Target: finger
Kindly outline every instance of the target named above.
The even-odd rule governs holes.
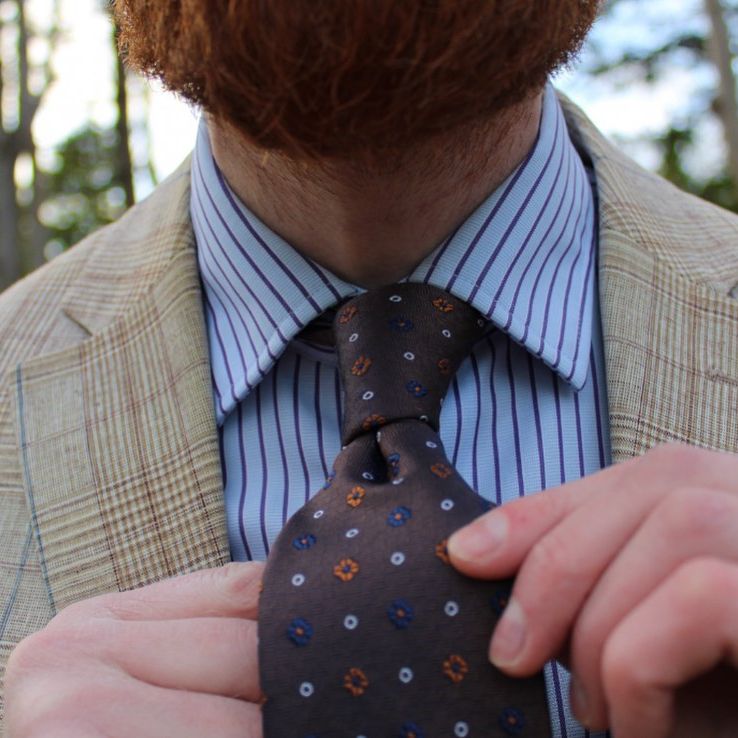
[[[228,618],[195,618],[190,620],[137,621],[101,620],[90,625],[90,656],[103,662],[116,664],[132,677],[160,687],[235,697],[256,702],[262,697],[259,685],[257,623],[251,620]]]
[[[600,723],[606,718],[605,696],[600,679],[602,654],[605,642],[621,620],[675,571],[691,559],[707,556],[738,563],[738,498],[731,494],[695,488],[677,490],[662,499],[598,581],[578,616],[571,643],[571,667],[587,687],[588,708],[592,719]]]
[[[257,617],[259,592],[264,564],[255,562],[235,563],[181,575],[154,583],[135,590],[101,595],[69,606],[56,617],[60,620],[77,620],[90,616],[112,617],[123,620],[166,620],[205,617],[238,617],[252,619]]]
[[[714,452],[678,444],[668,444],[654,449],[642,457],[619,464],[584,478],[505,505],[490,512],[458,531],[449,539],[448,548],[452,563],[461,571],[470,576],[485,578],[507,577],[513,575],[536,542],[572,511],[596,496],[605,498],[615,496],[632,504],[647,494],[652,501],[674,488],[691,485],[738,491],[738,460],[734,454]]]
[[[530,548],[518,572],[510,601],[495,630],[490,647],[490,657],[495,665],[513,675],[524,676],[537,672],[549,660],[561,651],[575,622],[580,609],[604,572],[660,498],[659,490],[652,488],[639,495],[617,494],[589,494],[584,501],[577,501],[559,523],[543,534]],[[622,493],[632,481],[622,477],[617,484]]]
[[[677,689],[724,661],[738,667],[738,565],[706,558],[696,559],[681,567],[621,623],[608,639],[603,656],[602,675],[610,717],[610,726],[617,738],[639,738],[645,735],[655,738],[666,738],[674,730],[675,702],[674,696]],[[591,725],[586,702],[574,705],[578,715]]]
[[[42,699],[34,702],[32,708],[14,718],[14,730],[20,728],[23,735],[75,735],[91,735],[109,738],[128,738],[133,735],[142,738],[201,738],[206,735],[221,738],[262,738],[261,709],[256,704],[221,696],[167,689],[149,685],[129,677],[97,671],[97,681],[59,683],[58,677],[49,680],[46,686],[41,679],[36,686]]]

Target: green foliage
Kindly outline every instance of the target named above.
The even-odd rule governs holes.
[[[115,129],[106,130],[93,126],[89,126],[75,133],[60,145],[55,154],[55,167],[47,176],[45,190],[52,193],[39,207],[39,218],[52,236],[55,251],[59,251],[76,243],[87,234],[119,217],[126,208],[126,197],[118,161],[118,139]]]

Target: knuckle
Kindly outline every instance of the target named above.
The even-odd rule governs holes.
[[[655,447],[642,457],[642,463],[654,468],[655,472],[661,475],[666,471],[672,479],[676,479],[682,482],[694,479],[699,479],[702,471],[710,465],[715,453],[709,450],[679,442],[669,442]]]
[[[239,602],[248,603],[257,599],[259,586],[263,570],[261,564],[236,562],[230,562],[217,571],[222,578],[226,595],[230,598]]]
[[[711,538],[722,531],[726,525],[732,525],[732,519],[735,512],[735,502],[730,496],[714,490],[696,487],[679,487],[663,498],[654,512],[673,540],[676,536],[683,543]]]
[[[674,574],[674,581],[677,594],[685,606],[692,603],[704,603],[709,598],[714,598],[717,592],[723,595],[730,593],[736,594],[738,587],[733,567],[726,562],[708,557],[699,557],[690,560],[679,566]]]
[[[547,591],[555,581],[557,591],[563,594],[578,589],[581,578],[581,571],[570,545],[554,533],[545,536],[534,545],[527,557],[524,567],[526,578],[530,581],[533,591]]]

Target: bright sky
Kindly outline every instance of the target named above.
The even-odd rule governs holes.
[[[109,28],[107,18],[100,12],[101,0],[61,0],[63,35],[55,59],[54,69],[57,79],[49,91],[36,121],[34,134],[41,149],[52,147],[89,120],[108,126],[115,117],[112,83],[113,63],[109,49]],[[576,72],[563,75],[557,82],[590,116],[605,133],[618,139],[628,139],[644,132],[661,130],[683,110],[685,101],[699,82],[688,69],[673,69],[654,88],[630,84],[625,79],[619,87],[602,87]],[[182,102],[146,83],[133,84],[131,117],[134,126],[144,124],[142,106],[134,104],[143,94],[149,97],[148,123],[151,134],[151,152],[156,173],[161,177],[172,171],[193,146],[198,115]],[[653,35],[665,17],[683,16],[693,26],[701,21],[700,0],[640,0],[636,9],[629,3],[617,17],[617,24],[608,26],[608,38],[604,40],[594,33],[592,40],[605,48],[653,43]],[[28,13],[43,25],[51,12],[51,0],[27,0]],[[701,154],[703,166],[714,166],[720,158],[720,146],[714,146],[716,131],[708,132],[709,144]],[[646,148],[630,147],[629,152],[647,166],[655,164],[653,152]],[[142,181],[138,186],[138,197],[145,195],[149,185]]]

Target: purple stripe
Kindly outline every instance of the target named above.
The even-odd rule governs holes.
[[[552,379],[556,417],[558,437],[559,457],[560,472],[559,479],[559,484],[563,484],[566,479],[564,447],[561,409],[559,381],[559,376],[554,375]]]
[[[473,352],[470,356],[476,391],[475,400],[476,398],[476,416],[475,425],[472,448],[472,469],[473,481],[472,486],[475,491],[479,492],[477,455],[478,446],[479,432],[481,417],[481,387],[479,371],[477,360]]]
[[[327,478],[329,473],[326,461],[324,448],[322,426],[322,415],[320,405],[320,372],[321,364],[316,362],[314,389],[315,400],[314,405],[315,416],[317,425],[317,434],[319,449],[319,455],[322,466],[324,478]]]
[[[491,354],[490,379],[490,391],[492,415],[491,422],[492,447],[494,464],[494,468],[496,491],[496,502],[499,506],[502,502],[502,491],[500,465],[499,450],[497,439],[497,402],[495,386],[495,373],[496,353],[494,344],[491,335],[487,339]]]
[[[452,462],[455,466],[457,464],[459,447],[460,447],[461,431],[463,421],[460,398],[457,376],[454,376],[451,386],[455,403],[457,420],[456,427],[456,432]]]
[[[606,464],[603,436],[603,431],[602,410],[600,402],[600,395],[598,374],[598,370],[595,359],[595,351],[593,346],[590,361],[592,381],[593,402],[595,409],[595,415],[597,431],[599,459],[600,468],[605,468]]]
[[[513,427],[517,475],[518,479],[518,493],[521,498],[525,493],[524,479],[523,475],[520,442],[520,436],[516,401],[515,376],[512,366],[512,355],[513,345],[508,339],[507,346],[507,368],[511,399],[511,415]]]
[[[256,408],[256,421],[258,430],[260,454],[261,458],[262,480],[260,499],[260,525],[263,544],[267,557],[270,549],[266,523],[266,507],[268,484],[268,475],[269,467],[266,460],[266,453],[264,431],[262,421],[261,398],[261,391],[262,385],[258,385],[255,392]]]
[[[573,392],[573,398],[575,411],[577,435],[577,444],[579,457],[580,477],[585,477],[585,467],[583,453],[583,444],[582,437],[581,418],[579,400],[579,396],[577,392]]]
[[[245,459],[244,437],[243,433],[244,429],[242,411],[242,404],[239,403],[237,407],[237,428],[239,443],[239,452],[241,475],[241,489],[239,497],[238,517],[239,532],[246,554],[247,560],[252,561],[253,557],[248,542],[248,538],[245,528],[245,516],[244,512],[247,487],[247,465]]]
[[[528,352],[526,352],[528,364],[535,423],[539,462],[540,482],[540,489],[546,489],[546,483],[545,462],[542,435],[541,420],[538,399],[538,394],[532,355]]]
[[[211,316],[211,323],[214,329],[217,343],[219,345],[223,361],[230,384],[230,388],[233,398],[234,405],[238,401],[234,391],[234,383],[227,356],[225,351],[222,337],[214,313],[213,309],[206,292],[203,292],[203,297],[206,307]],[[221,414],[225,413],[222,401],[220,405]],[[220,399],[220,393],[218,395]]]
[[[561,688],[560,680],[558,672],[558,665],[556,662],[552,662],[552,677],[556,696],[557,708],[560,730],[561,728],[561,738],[568,738],[568,735],[566,727],[566,715],[564,709],[564,699]]]
[[[301,355],[297,353],[295,359],[295,363],[292,388],[293,398],[293,414],[295,433],[305,485],[304,502],[309,502],[311,492],[309,479],[310,479],[304,450],[300,430],[301,425],[300,421],[299,398],[299,379],[301,363]]]
[[[279,372],[280,364],[277,362],[270,377],[272,388],[273,413],[275,422],[283,473],[284,474],[283,485],[282,527],[286,524],[288,517],[289,509],[290,483],[289,466],[287,461],[280,417],[278,392]]]
[[[234,198],[221,173],[216,163],[215,172],[222,190],[232,207],[234,212],[254,238],[271,257],[275,263],[300,291],[317,312],[322,312],[321,308],[301,281],[274,252],[259,234]],[[312,261],[305,259],[298,251],[293,250],[294,254],[319,277],[326,287],[332,292],[335,299],[340,299],[341,295],[329,281],[323,273]]]
[[[423,280],[424,284],[428,284],[439,262],[456,235],[461,225],[459,225],[452,232],[438,250],[432,262],[427,271],[426,275]]]
[[[547,173],[555,151],[557,147],[553,146],[550,151],[546,160],[533,185],[528,191],[521,205],[516,212],[497,246],[489,257],[485,265],[480,271],[474,287],[469,297],[469,301],[472,302],[476,296],[494,261],[502,248],[507,242],[512,232],[518,224],[522,216],[526,211],[531,201],[544,177]],[[560,115],[556,117],[556,128],[554,136],[554,140],[558,139]],[[487,316],[491,315],[491,309],[488,309]],[[550,202],[550,197],[546,199],[546,203]]]

